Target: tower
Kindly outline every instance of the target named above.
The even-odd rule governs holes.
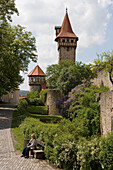
[[[55,40],[58,44],[59,60],[59,61],[62,60],[73,60],[71,61],[75,62],[76,52],[76,50],[78,38],[73,31],[71,26],[67,11],[67,10],[66,8],[66,13],[61,27],[57,26],[55,28],[56,32],[56,36]]]
[[[39,93],[42,89],[42,85],[44,88],[46,84],[45,78],[45,74],[39,66],[38,65],[28,74],[29,80],[30,91],[39,91]]]

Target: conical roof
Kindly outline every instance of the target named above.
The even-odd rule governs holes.
[[[45,76],[45,74],[39,66],[38,65],[27,75],[30,76]]]
[[[63,38],[69,38],[67,37],[72,38],[76,38],[78,41],[78,38],[75,34],[72,29],[68,15],[68,13],[66,12],[62,25],[60,33],[58,34],[55,40],[55,41],[59,40],[57,39],[63,37],[61,38],[65,37]]]

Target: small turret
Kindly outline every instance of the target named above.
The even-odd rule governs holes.
[[[39,66],[38,65],[28,74],[29,80],[30,91],[39,91],[39,93],[42,89],[42,86],[46,83],[45,78],[45,74]]]

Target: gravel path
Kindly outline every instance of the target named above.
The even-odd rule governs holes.
[[[56,170],[49,165],[47,163],[45,160],[33,159],[29,159],[21,158],[20,155],[16,155],[14,149],[12,140],[10,130],[11,125],[12,113],[14,109],[14,105],[0,105],[0,170]]]

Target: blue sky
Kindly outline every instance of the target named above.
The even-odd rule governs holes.
[[[37,61],[39,65],[43,70],[45,72],[48,65],[55,64],[53,63],[58,63],[58,58],[57,43],[54,41],[55,37],[55,33],[54,26],[61,26],[63,20],[65,15],[65,10],[67,6],[68,12],[72,27],[75,33],[79,38],[77,50],[77,61],[81,61],[84,63],[92,63],[97,57],[96,53],[101,53],[105,51],[112,50],[113,48],[113,0],[56,0],[58,1],[50,0],[16,0],[16,5],[19,11],[19,16],[13,15],[13,24],[15,25],[19,24],[26,27],[27,30],[31,31],[36,38],[37,43],[36,43],[38,54],[38,61]],[[20,89],[27,90],[29,89],[28,78],[26,74],[21,73],[25,79],[24,84],[20,85]],[[28,73],[36,66],[36,63],[30,62]]]

